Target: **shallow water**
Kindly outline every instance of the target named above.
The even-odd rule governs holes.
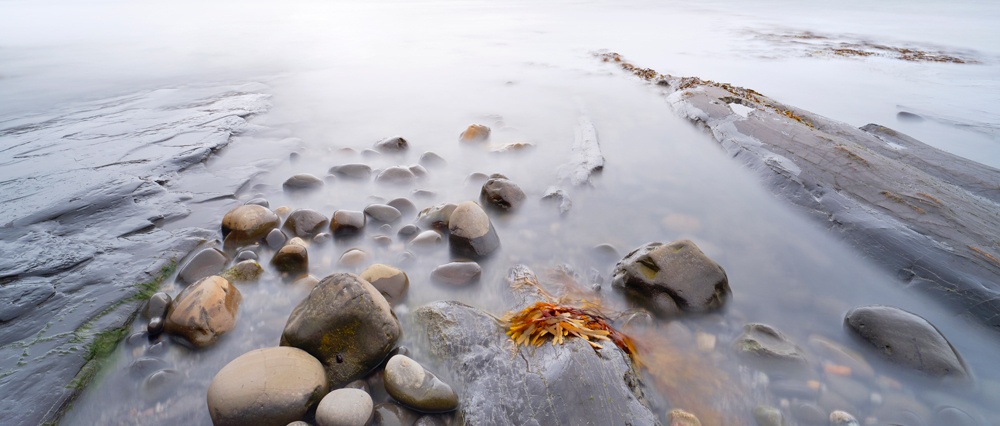
[[[591,266],[608,278],[612,265],[591,256],[590,247],[609,242],[623,255],[643,243],[688,238],[726,269],[734,295],[723,315],[681,320],[691,330],[710,332],[719,338],[712,367],[728,373],[749,401],[777,403],[761,393],[759,376],[748,379],[726,350],[744,322],[764,322],[782,330],[803,347],[813,333],[852,346],[842,328],[843,314],[854,306],[885,302],[917,313],[938,326],[982,381],[1000,379],[992,356],[999,348],[995,338],[955,319],[943,309],[897,285],[895,279],[769,193],[706,135],[675,116],[658,92],[593,59],[592,50],[609,49],[663,73],[699,76],[755,89],[775,99],[859,126],[871,122],[887,125],[936,146],[993,166],[1000,166],[997,64],[997,6],[989,4],[886,3],[857,17],[858,5],[802,6],[792,2],[627,3],[571,2],[557,4],[424,2],[418,3],[102,3],[98,5],[8,2],[0,16],[0,40],[7,56],[0,64],[0,120],[6,121],[84,99],[99,99],[140,90],[207,81],[265,81],[272,96],[270,111],[250,121],[267,129],[238,138],[206,165],[208,170],[222,170],[266,158],[283,160],[236,194],[244,202],[260,191],[274,207],[311,208],[329,216],[336,209],[361,210],[375,198],[409,197],[419,209],[440,203],[478,199],[479,187],[463,182],[470,172],[504,173],[529,194],[527,204],[513,215],[491,214],[503,248],[485,264],[481,283],[459,291],[430,283],[429,271],[450,258],[447,250],[420,254],[416,263],[404,268],[411,280],[408,300],[395,310],[409,332],[408,311],[434,300],[457,299],[500,315],[502,277],[511,265],[525,262],[545,280],[545,272],[566,263],[583,275]],[[237,328],[207,350],[191,351],[175,343],[160,357],[177,378],[155,389],[127,369],[147,349],[122,342],[104,373],[74,404],[64,424],[210,424],[204,394],[210,380],[225,363],[252,349],[276,345],[288,314],[309,290],[288,286],[271,272],[258,283],[238,285],[244,297]],[[788,29],[973,53],[980,65],[910,63],[885,59],[803,56],[801,50],[746,35]],[[334,165],[364,161],[374,168],[415,163],[423,151],[435,151],[449,162],[414,186],[399,188],[340,180],[307,197],[286,197],[280,183],[296,172],[322,176]],[[560,185],[555,169],[569,159],[575,123],[586,115],[595,125],[607,164],[590,189],[562,185],[574,203],[566,217],[538,199],[550,185]],[[318,277],[341,271],[335,261],[348,248],[359,247],[372,254],[372,262],[393,264],[402,246],[394,232],[412,216],[393,227],[394,246],[379,248],[370,238],[383,232],[371,226],[357,239],[310,246],[311,273]],[[525,153],[494,154],[458,145],[457,134],[473,122],[492,126],[496,135],[537,145]],[[879,372],[904,383],[904,390],[931,408],[948,402],[934,387],[869,358]],[[341,148],[366,149],[378,138],[399,134],[412,145],[406,155],[369,158],[337,152]],[[999,414],[982,391],[956,397],[975,406],[962,408],[994,420]],[[222,200],[191,207],[199,220],[220,217],[238,202]],[[900,109],[929,117],[923,122],[896,121]],[[724,415],[752,424],[749,412],[734,410]],[[413,188],[434,191],[431,200],[410,196]],[[600,294],[612,308],[622,303],[607,289]],[[168,231],[190,225],[188,219],[159,225]],[[286,160],[290,150],[303,154],[296,164]],[[175,295],[181,288],[169,283],[165,289]],[[412,331],[401,343],[416,344]]]

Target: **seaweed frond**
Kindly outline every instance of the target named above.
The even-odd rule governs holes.
[[[595,349],[604,348],[596,341],[608,341],[613,343],[625,352],[638,365],[642,365],[637,358],[635,346],[629,337],[612,328],[604,317],[587,305],[582,308],[543,302],[537,302],[519,312],[507,314],[503,319],[508,326],[508,334],[513,341],[515,348],[519,345],[530,345],[539,346],[550,338],[553,344],[563,344],[566,338],[572,336],[584,339]]]

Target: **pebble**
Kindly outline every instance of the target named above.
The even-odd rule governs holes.
[[[367,252],[360,249],[350,249],[341,256],[338,261],[338,266],[346,268],[354,269],[368,263],[370,258]]]
[[[151,335],[157,335],[161,334],[164,330],[165,326],[165,319],[161,317],[156,317],[149,320],[146,328],[147,332]]]
[[[222,228],[223,236],[226,242],[226,247],[236,247],[256,242],[263,239],[271,229],[277,228],[280,224],[279,216],[266,208],[255,205],[243,205],[235,208],[226,213],[222,221]]]
[[[400,211],[391,206],[383,204],[371,204],[364,209],[364,213],[375,221],[383,223],[391,223],[399,220],[402,215]]]
[[[328,173],[338,176],[339,178],[353,180],[368,180],[372,173],[372,168],[365,164],[344,164],[346,165],[335,166],[329,169]]]
[[[292,176],[283,183],[282,187],[285,193],[291,193],[304,192],[318,190],[324,186],[324,181],[311,174],[302,173]]]
[[[409,281],[407,275],[400,269],[390,266],[382,264],[375,264],[370,266],[358,276],[367,281],[379,291],[391,305],[395,305],[401,302],[405,298],[409,285]]]
[[[376,405],[374,409],[374,421],[373,425],[382,426],[411,426],[421,414],[395,403],[388,402]]]
[[[431,279],[435,281],[455,286],[465,286],[479,280],[481,276],[482,270],[479,264],[475,262],[452,262],[436,267],[431,273]]]
[[[405,225],[398,230],[397,234],[401,239],[406,240],[415,235],[416,235],[420,232],[420,228],[416,225],[412,224],[407,224],[409,225]]]
[[[439,155],[433,152],[425,152],[419,157],[418,163],[426,167],[443,167],[447,165],[447,161]]]
[[[409,168],[402,166],[393,166],[385,169],[378,173],[375,180],[377,183],[393,185],[405,185],[413,183],[417,177]]]
[[[753,412],[754,418],[759,426],[785,426],[784,417],[779,409],[765,405],[758,405]]]
[[[235,257],[234,262],[238,262],[246,260],[257,260],[259,259],[258,255],[254,252],[249,250],[244,250],[239,252],[239,254]]]
[[[283,220],[284,219],[290,214],[291,210],[289,207],[285,206],[281,206],[274,210],[273,213]]]
[[[427,170],[422,166],[418,164],[419,165],[413,165],[409,167],[409,170],[418,178],[422,178],[426,176],[427,174]]]
[[[402,215],[406,216],[410,216],[416,213],[417,209],[413,202],[408,199],[404,197],[400,197],[389,201],[386,204],[398,210]]]
[[[383,235],[378,235],[373,237],[373,240],[377,246],[382,247],[388,247],[392,245],[393,241],[390,237]]]
[[[417,217],[417,225],[424,229],[432,229],[447,230],[453,213],[458,205],[447,203],[443,203],[425,209],[420,212]]]
[[[188,283],[192,283],[209,276],[215,275],[222,271],[228,262],[227,256],[220,250],[213,248],[208,248],[199,252],[181,267],[178,273],[178,277],[183,282]]]
[[[338,236],[352,234],[359,232],[366,226],[366,215],[362,212],[356,211],[338,210],[333,213],[330,223],[330,229],[334,236]]]
[[[846,412],[842,411],[832,411],[829,416],[829,422],[830,426],[860,426],[859,422],[850,414]]]
[[[483,201],[489,205],[493,206],[502,210],[510,210],[515,209],[521,205],[526,198],[525,194],[520,187],[502,175],[498,174],[494,174],[486,181],[482,187],[480,196]]]
[[[328,226],[329,222],[326,216],[314,210],[308,209],[297,209],[290,214],[281,228],[288,230],[291,235],[302,238],[309,238],[321,232]]]
[[[449,244],[453,253],[473,258],[485,257],[495,251],[500,245],[500,241],[488,216],[478,204],[472,201],[466,201],[457,206],[451,216],[448,224],[449,236]]]
[[[378,141],[373,144],[373,148],[380,153],[389,153],[402,152],[408,150],[408,142],[400,136],[391,136]]]
[[[307,248],[302,245],[296,244],[286,244],[272,257],[271,264],[280,272],[288,274],[295,275],[308,272],[309,261]]]
[[[281,230],[277,229],[273,229],[267,236],[265,241],[270,248],[277,250],[284,246],[287,239],[286,235]]]
[[[172,301],[172,299],[170,295],[164,292],[158,292],[153,294],[147,302],[142,315],[146,318],[150,318],[165,317],[167,311]]]
[[[221,273],[220,275],[227,280],[233,283],[242,282],[249,282],[256,281],[264,271],[261,265],[260,265],[254,260],[247,260],[238,263]]]
[[[488,139],[490,132],[490,128],[484,125],[472,124],[460,134],[459,139],[462,142],[482,142]]]
[[[168,340],[162,340],[151,345],[146,351],[147,354],[155,356],[160,356],[166,353],[168,346]]]
[[[314,244],[321,245],[326,243],[332,240],[332,235],[325,232],[321,232],[312,237],[312,241]]]
[[[470,186],[481,186],[489,179],[489,175],[479,172],[475,172],[468,175],[465,179],[465,185]]]
[[[443,242],[443,238],[440,233],[434,230],[428,230],[420,233],[409,242],[410,247],[421,250],[427,250],[442,246]]]
[[[413,426],[447,426],[446,420],[442,419],[440,415],[423,415],[413,423]]]
[[[244,203],[244,205],[257,205],[265,208],[269,208],[269,203],[266,199],[260,198],[254,198]]]
[[[372,158],[378,157],[382,155],[381,153],[375,150],[371,149],[366,149],[361,151],[361,153],[360,153],[362,157],[371,159]]]
[[[681,409],[673,409],[668,413],[668,417],[670,426],[701,426],[701,423],[695,415]]]
[[[394,355],[385,366],[385,387],[388,393],[394,398],[405,405],[418,410],[428,412],[438,412],[454,410],[458,405],[458,397],[452,388],[415,361],[404,355]]]
[[[321,400],[317,408],[315,417],[318,426],[366,426],[373,414],[374,405],[370,396],[364,390],[345,388],[332,391]]]
[[[436,192],[422,189],[416,189],[411,192],[411,195],[417,198],[428,199],[432,199],[437,195]]]
[[[236,324],[236,317],[242,296],[237,288],[221,277],[210,276],[188,286],[177,296],[167,313],[164,328],[168,333],[183,337],[194,346],[203,347],[214,343],[218,337],[233,329]]]

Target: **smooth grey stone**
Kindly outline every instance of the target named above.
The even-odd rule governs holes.
[[[324,181],[311,174],[304,173],[295,175],[286,180],[282,185],[284,192],[289,193],[311,191],[318,190],[324,186]]]
[[[442,167],[447,166],[447,162],[444,158],[437,154],[433,152],[423,152],[418,161],[420,164],[426,167]]]
[[[399,211],[402,215],[407,216],[411,216],[417,212],[416,206],[408,199],[403,197],[399,197],[389,201],[386,204],[393,207]]]
[[[486,181],[482,187],[480,196],[484,203],[495,207],[502,210],[508,210],[515,209],[521,205],[526,198],[525,193],[513,182],[501,175],[495,175]]]
[[[326,232],[322,232],[313,236],[312,240],[313,244],[318,245],[324,244],[332,240],[332,235]]]
[[[160,370],[151,374],[143,381],[142,388],[145,397],[149,400],[160,400],[164,399],[176,391],[175,387],[182,382],[183,378],[179,372],[175,370]],[[216,423],[217,425],[226,426],[225,424]]]
[[[783,415],[779,409],[764,405],[759,405],[753,410],[753,415],[755,420],[759,426],[784,426],[785,423]]]
[[[373,149],[381,153],[392,153],[406,151],[408,148],[408,142],[400,136],[391,136],[393,137],[388,137],[374,143]]]
[[[252,199],[247,201],[244,205],[257,205],[265,208],[269,208],[269,203],[266,199],[260,198],[254,198]]]
[[[247,352],[224,366],[213,378],[207,390],[207,404],[214,426],[236,426],[241,425],[258,426],[287,424],[300,419],[327,393],[328,385],[323,366],[318,360],[302,350],[288,347],[268,347]]]
[[[409,169],[416,177],[421,178],[426,176],[427,175],[427,171],[423,166],[419,165],[413,165],[409,167]]]
[[[475,262],[452,262],[436,267],[431,273],[431,279],[438,282],[461,287],[476,282],[480,279],[482,272],[480,265]]]
[[[355,248],[349,250],[342,254],[337,263],[338,267],[351,269],[354,273],[363,266],[369,263],[371,256],[366,251]]]
[[[690,240],[679,240],[667,244],[659,243],[649,243],[634,250],[618,263],[613,272],[612,287],[622,292],[634,302],[640,304],[661,317],[675,316],[683,312],[709,312],[721,308],[731,294],[726,274],[722,267],[710,259]]]
[[[448,224],[449,236],[449,244],[453,253],[472,258],[479,258],[487,256],[495,251],[501,244],[492,223],[486,213],[479,205],[472,201],[467,201],[460,204],[452,213]]]
[[[375,264],[370,266],[358,276],[367,281],[378,290],[389,303],[393,305],[400,303],[405,297],[410,284],[407,275],[401,270],[391,266],[380,264]]]
[[[366,216],[363,212],[342,210],[336,210],[333,215],[330,222],[330,229],[332,234],[336,236],[352,234],[360,232],[365,226],[367,221]]]
[[[142,345],[148,343],[149,333],[144,330],[133,333],[126,338],[125,341],[129,346],[137,346]]]
[[[289,159],[291,163],[295,163],[299,161],[301,157],[301,154],[297,152],[291,152],[289,155]]]
[[[287,237],[280,229],[274,229],[267,235],[266,242],[269,247],[276,250],[284,246],[287,241]]]
[[[958,408],[954,407],[942,407],[934,415],[934,424],[937,425],[962,426],[985,426],[981,422],[976,420],[973,416]]]
[[[413,224],[405,225],[398,230],[397,235],[401,238],[405,240],[413,236],[418,234],[420,232],[420,228]]]
[[[371,204],[364,209],[364,213],[377,222],[387,223],[391,223],[399,220],[402,215],[400,211],[391,206],[383,204]]]
[[[489,176],[483,173],[475,172],[468,175],[465,179],[465,185],[471,185],[480,186],[488,180]]]
[[[430,199],[434,198],[436,196],[436,192],[422,189],[416,189],[411,192],[411,195],[417,198]]]
[[[389,167],[379,172],[375,179],[376,182],[381,184],[398,185],[405,185],[413,183],[417,177],[410,169],[402,166],[392,166],[394,167]]]
[[[378,151],[371,149],[366,149],[361,151],[361,153],[360,153],[362,157],[371,159],[372,158],[380,157],[383,154]]]
[[[933,377],[963,381],[969,378],[966,366],[962,358],[937,328],[920,316],[895,307],[882,305],[871,305],[856,308],[848,312],[844,319],[845,328],[868,348],[883,358],[895,364],[912,369]]]
[[[373,240],[377,246],[382,247],[387,247],[391,246],[393,242],[392,238],[384,235],[378,235],[373,237]]]
[[[409,241],[408,245],[415,250],[428,250],[443,246],[443,238],[439,232],[434,230],[428,230],[420,233],[415,237]]]
[[[901,111],[897,113],[896,117],[899,121],[920,122],[926,120],[920,115],[905,111]]]
[[[344,164],[346,165],[335,166],[329,169],[328,173],[338,176],[339,178],[353,180],[368,180],[372,173],[372,168],[365,164]]]
[[[792,342],[783,334],[771,327],[763,324],[752,323],[744,326],[742,334],[738,336],[733,344],[734,351],[743,359],[757,368],[774,371],[791,372],[801,372],[808,368],[809,362],[801,348]]]
[[[172,299],[170,295],[164,292],[158,292],[153,294],[147,302],[142,315],[146,318],[150,318],[165,317],[166,313],[169,309]]]
[[[397,255],[395,261],[395,265],[401,268],[411,266],[416,260],[416,256],[412,253],[408,251],[403,251]]]
[[[315,418],[318,426],[366,426],[373,415],[374,405],[370,396],[365,391],[358,389],[343,388],[332,391],[321,400],[316,411]]]
[[[323,179],[326,184],[328,185],[335,184],[339,179],[336,175],[332,174],[327,174]]]
[[[185,283],[193,283],[203,278],[217,274],[223,270],[228,262],[228,259],[224,253],[217,249],[212,248],[208,248],[199,252],[181,267],[178,273],[178,278]]]
[[[155,317],[150,319],[147,325],[147,332],[151,335],[157,335],[161,334],[164,330],[165,326],[165,321],[164,317]]]
[[[239,254],[235,257],[234,262],[240,262],[246,260],[259,260],[258,254],[254,252],[249,250],[244,250],[239,252]]]
[[[405,355],[395,355],[390,359],[385,368],[385,376],[384,381],[387,392],[398,401],[409,407],[426,412],[440,412],[454,410],[458,405],[458,396],[451,387],[421,365]]]
[[[309,238],[321,232],[328,226],[329,222],[326,216],[314,210],[308,209],[295,209],[286,219],[282,228],[288,231],[291,235],[302,238]]]
[[[291,313],[281,337],[280,345],[297,347],[307,351],[324,364],[331,387],[339,387],[358,379],[380,363],[391,351],[401,333],[400,325],[387,302],[375,287],[354,275],[345,273],[336,273],[323,278],[302,302]]]
[[[617,248],[610,244],[600,244],[591,248],[590,253],[596,258],[601,261],[608,262],[616,262],[621,259]]]

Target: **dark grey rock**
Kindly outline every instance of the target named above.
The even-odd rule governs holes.
[[[284,192],[289,193],[312,191],[318,190],[324,186],[324,181],[313,175],[304,173],[295,175],[286,180],[282,185]]]
[[[708,312],[721,308],[731,293],[725,271],[716,263],[710,259],[690,240],[679,240],[668,244],[656,243],[649,243],[634,250],[616,265],[612,279],[612,287],[623,292],[632,300],[662,317],[669,317],[684,312]]]
[[[385,375],[384,382],[386,390],[396,400],[409,407],[424,412],[441,412],[455,410],[458,406],[458,396],[452,388],[417,362],[404,355],[395,355],[390,359],[385,368]]]
[[[284,232],[279,229],[272,229],[268,234],[265,241],[270,248],[277,250],[284,246],[288,239]]]
[[[452,213],[448,224],[449,236],[449,244],[453,253],[473,258],[485,257],[495,251],[500,245],[500,241],[486,212],[476,202],[468,201],[459,205]]]
[[[846,314],[844,327],[882,358],[894,363],[923,373],[933,377],[963,380],[968,378],[968,371],[962,358],[938,329],[920,316],[895,307],[882,305],[872,305],[855,308]]]
[[[178,278],[185,283],[192,283],[209,276],[217,274],[223,270],[228,262],[228,259],[224,253],[217,249],[212,248],[208,248],[199,252],[184,264],[178,271]]]
[[[332,391],[323,398],[317,407],[315,418],[318,426],[367,426],[373,415],[374,405],[372,399],[364,390],[343,388]]]
[[[405,225],[398,230],[397,234],[401,239],[406,240],[416,235],[420,232],[420,228],[416,225],[412,224],[407,224],[409,225]]]
[[[305,246],[294,244],[288,244],[284,246],[272,257],[271,264],[280,272],[292,275],[297,275],[308,272],[308,252]]]
[[[364,213],[375,221],[383,223],[390,223],[398,221],[402,215],[400,211],[391,206],[383,204],[371,204],[364,209]]]
[[[330,384],[334,387],[340,387],[359,378],[376,366],[390,353],[401,333],[400,325],[386,300],[372,285],[352,274],[336,273],[325,277],[293,311],[289,318],[281,337],[280,345],[297,347],[310,353],[322,362],[325,367]]]
[[[393,137],[388,137],[376,142],[372,148],[381,153],[393,153],[406,151],[408,148],[408,142],[400,136],[391,136]]]
[[[150,318],[165,317],[166,313],[169,309],[172,299],[170,295],[164,292],[158,292],[153,294],[147,302],[142,314],[146,318]]]
[[[309,238],[325,230],[330,221],[322,214],[314,210],[308,209],[297,209],[290,214],[285,221],[282,228],[288,231],[292,236],[303,238]]]
[[[365,213],[357,211],[337,210],[334,213],[330,221],[330,230],[334,236],[348,235],[357,233],[363,230],[367,222]]]
[[[392,166],[394,167],[389,167],[379,172],[375,179],[377,183],[393,185],[407,185],[415,182],[417,177],[409,168],[402,166]]]
[[[483,202],[503,210],[508,210],[515,209],[521,205],[526,198],[526,196],[519,186],[502,175],[493,175],[490,179],[485,182],[482,188],[480,196]]]
[[[372,168],[365,164],[344,164],[346,165],[335,166],[329,169],[328,173],[329,173],[343,179],[356,180],[368,180],[372,173]]]
[[[147,331],[150,335],[155,336],[161,334],[165,329],[165,317],[155,317],[151,318],[147,325]]]
[[[733,344],[733,349],[740,357],[758,368],[766,370],[774,370],[788,372],[801,372],[808,367],[809,361],[801,349],[780,332],[768,325],[752,323],[744,326],[742,334],[738,336]]]
[[[431,280],[455,286],[465,286],[478,281],[482,273],[482,270],[479,264],[475,262],[452,262],[436,267],[431,273]]]

